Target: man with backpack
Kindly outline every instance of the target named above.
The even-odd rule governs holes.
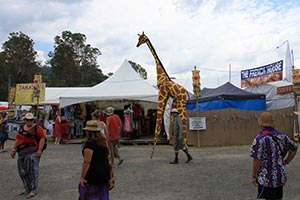
[[[37,193],[37,189],[39,178],[39,163],[46,140],[46,136],[43,129],[41,127],[34,123],[35,118],[32,113],[27,113],[23,119],[26,124],[21,128],[16,136],[16,140],[13,148],[10,154],[12,158],[15,158],[16,151],[18,154],[18,171],[19,175],[22,180],[25,190],[18,195],[26,195],[27,199],[34,197]]]

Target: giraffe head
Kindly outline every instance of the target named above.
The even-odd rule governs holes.
[[[139,39],[137,44],[137,48],[138,47],[144,43],[146,43],[148,39],[148,38],[144,33],[144,31],[141,35],[139,34],[138,33]]]

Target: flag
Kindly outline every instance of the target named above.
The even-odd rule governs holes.
[[[289,82],[292,82],[292,62],[291,53],[289,45],[289,43],[287,40],[287,47],[285,57],[285,78],[283,78]]]

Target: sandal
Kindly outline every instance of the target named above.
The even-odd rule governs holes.
[[[31,192],[25,191],[22,192],[18,194],[19,196],[24,195],[26,195],[30,193]]]
[[[32,192],[30,192],[26,197],[26,199],[30,199],[34,197],[35,195],[36,197],[36,193]]]

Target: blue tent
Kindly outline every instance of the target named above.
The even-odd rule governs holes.
[[[245,91],[235,86],[228,82],[223,85],[214,89],[208,88],[204,88],[201,92],[201,97],[198,98],[198,111],[205,110],[217,110],[229,108],[232,108],[240,110],[266,110],[266,95],[262,94],[253,93]],[[196,110],[196,98],[195,98],[188,101],[186,106],[187,110]]]

